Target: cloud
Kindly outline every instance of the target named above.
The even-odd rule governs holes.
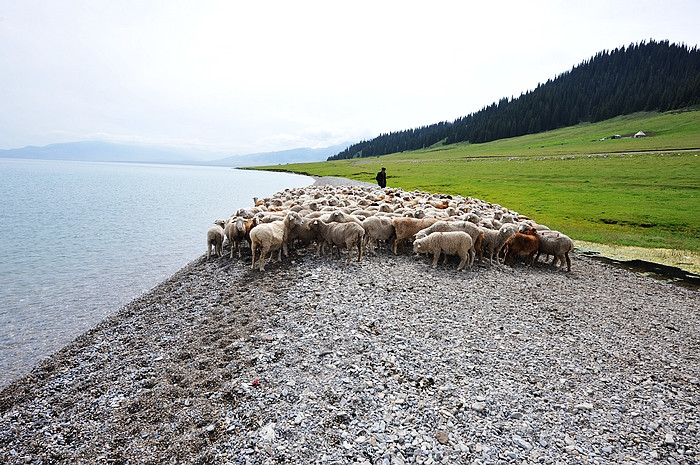
[[[105,137],[221,148],[238,153],[330,145],[461,117],[503,97],[516,97],[599,52],[651,38],[697,45],[700,34],[693,20],[700,15],[700,2],[609,2],[594,0],[581,5],[551,1],[529,2],[385,1],[330,2],[301,0],[297,2],[158,1],[150,2],[127,0],[116,2],[70,0],[40,4],[0,0],[0,62],[3,66],[3,86],[0,90],[0,148]]]

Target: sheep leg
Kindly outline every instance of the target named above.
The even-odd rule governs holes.
[[[461,260],[457,268],[457,271],[463,270],[467,263],[469,259],[469,255],[468,253],[460,256]]]
[[[432,268],[436,268],[441,254],[441,250],[438,250],[434,252],[433,257]]]
[[[270,252],[270,257],[271,259],[271,254],[269,246],[263,246],[261,254],[261,257],[259,261],[260,267],[260,271],[264,271],[265,259],[266,255]]]
[[[532,268],[534,268],[534,264],[535,256],[536,252],[532,252],[534,253],[529,254],[528,259],[529,266]]]
[[[568,251],[567,250],[564,255],[566,259],[567,265],[567,272],[570,272],[571,270],[571,262]]]
[[[255,267],[255,259],[257,250],[257,246],[255,244],[251,244],[251,254],[252,256],[251,269],[254,269]]]

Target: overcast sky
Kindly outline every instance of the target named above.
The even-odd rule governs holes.
[[[0,149],[73,141],[98,140],[192,146],[238,154],[306,147],[316,148],[371,138],[378,134],[446,121],[474,112],[503,97],[517,97],[600,52],[651,39],[694,46],[700,44],[700,1],[479,1],[305,1],[110,0],[62,1],[0,0]]]

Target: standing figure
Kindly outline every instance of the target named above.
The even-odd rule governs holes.
[[[382,167],[380,172],[377,173],[376,178],[378,184],[381,188],[385,188],[386,186],[386,168]]]

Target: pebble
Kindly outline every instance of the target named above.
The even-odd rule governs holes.
[[[534,268],[479,265],[455,276],[455,261],[431,269],[428,257],[393,254],[384,246],[377,254],[345,266],[343,260],[315,256],[315,249],[290,251],[293,258],[267,264],[265,273],[250,269],[250,257],[196,260],[92,329],[0,392],[0,463],[15,465],[30,457],[33,463],[360,463],[385,464],[473,463],[478,464],[523,463],[700,463],[700,367],[696,362],[700,323],[700,294],[573,255],[571,274],[540,265]]]

